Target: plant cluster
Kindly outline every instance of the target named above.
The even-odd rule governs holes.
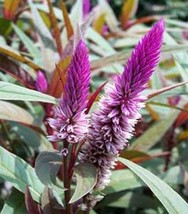
[[[117,4],[104,0],[100,0],[92,5],[90,1],[79,0],[70,5],[62,0],[53,3],[49,0],[45,1],[4,0],[0,3],[3,9],[0,19],[1,24],[0,47],[0,150],[1,214],[14,213],[63,213],[67,214],[80,213],[184,213],[188,213],[188,206],[186,202],[188,196],[186,167],[187,163],[188,116],[187,81],[188,72],[187,37],[187,26],[185,22],[170,18],[162,12],[154,15],[136,18],[139,7],[150,6],[141,3],[137,0],[127,0],[117,6],[122,9],[115,15],[113,8]],[[153,9],[159,7],[154,4]]]

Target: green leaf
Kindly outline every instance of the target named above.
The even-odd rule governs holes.
[[[27,212],[26,209],[25,205],[24,194],[23,194],[20,192],[14,189],[13,191],[5,203],[1,212],[1,214],[25,214]]]
[[[156,201],[156,199],[146,195],[144,195],[142,191],[138,191],[141,189],[130,192],[131,191],[125,191],[113,194],[111,194],[107,196],[103,199],[102,204],[103,206],[114,207],[123,208],[127,208],[130,210],[129,213],[132,213],[133,209],[132,211],[131,208],[135,209],[144,209],[151,208],[156,210],[160,204],[159,204],[160,202]],[[157,203],[155,202],[159,202]]]
[[[164,135],[167,131],[172,125],[177,117],[177,115],[180,113],[177,111],[172,114],[171,114],[166,118],[161,120],[161,121],[155,123],[152,127],[147,130],[138,138],[134,141],[130,148],[130,149],[135,150],[137,150],[145,152],[154,146]]]
[[[186,202],[169,186],[163,181],[161,180],[150,172],[145,169],[142,167],[128,160],[122,158],[118,158],[119,162],[120,161],[128,167],[138,176],[142,179],[155,195],[164,206],[169,213],[172,214],[184,214],[188,213],[188,206]]]
[[[110,183],[103,191],[104,194],[108,194],[115,193],[121,191],[130,189],[135,188],[142,187],[143,185],[143,183],[130,171],[126,169],[122,169],[124,170],[116,170],[112,171],[112,174]]]
[[[105,15],[105,19],[107,24],[110,29],[110,30],[115,31],[113,30],[117,29],[119,24],[115,14],[111,7],[110,8],[110,4],[107,2],[103,0],[99,0],[98,3],[99,1],[99,6],[102,14],[103,12]]]
[[[21,124],[18,124],[13,122],[12,124],[11,122],[12,130],[15,131],[17,133],[19,138],[24,141],[27,145],[31,146],[34,150],[38,151],[42,151],[49,150],[53,148],[51,143],[46,139],[46,137],[33,130],[32,129]]]
[[[45,151],[40,153],[36,160],[35,166],[35,170],[38,177],[43,184],[47,185],[51,185],[56,183],[56,176],[59,169],[62,163],[63,157],[59,152],[55,151],[51,152]]]
[[[97,180],[97,171],[96,167],[92,164],[88,163],[82,163],[78,165],[77,165],[74,170],[74,174],[76,175],[76,180],[77,180],[76,184],[76,188],[74,193],[69,203],[73,203],[81,198],[90,192],[96,184]]]
[[[51,103],[55,104],[56,103],[56,99],[53,97],[46,94],[44,94],[40,92],[22,87],[11,83],[0,81],[0,100],[14,100],[29,101],[33,101],[42,102]]]
[[[7,181],[11,182],[12,185],[17,189],[25,193],[26,187],[27,185],[29,188],[32,196],[35,201],[39,202],[40,196],[43,191],[44,187],[44,186],[39,180],[35,173],[34,169],[27,163],[23,160],[15,155],[11,153],[2,147],[0,147],[0,177]]]
[[[183,81],[187,81],[188,69],[185,67],[181,66],[181,64],[184,64],[188,59],[188,55],[186,51],[182,51],[178,53],[172,53],[173,56],[175,60],[175,64],[177,68],[178,69],[180,74],[182,77]],[[165,32],[164,40],[166,44],[170,46],[171,45],[178,45],[178,41],[177,43],[176,41],[169,33]],[[188,85],[185,86],[188,88]]]
[[[18,35],[25,46],[29,52],[34,58],[34,60],[37,64],[42,65],[41,58],[41,54],[39,50],[36,46],[36,45],[22,30],[14,24],[12,22],[12,26],[17,35]]]
[[[8,102],[0,100],[0,119],[19,122],[29,125],[32,125],[34,121],[34,120],[33,116],[22,108],[18,106]]]
[[[64,206],[61,200],[60,195],[55,192],[50,188],[49,188],[46,186],[43,193],[42,192],[41,203],[41,207],[43,211],[43,213],[59,213],[61,209],[61,212],[63,212],[62,210]],[[59,212],[56,211],[58,210]]]
[[[51,48],[49,49],[55,50],[55,47],[53,39],[51,34],[49,30],[45,24],[36,7],[31,0],[28,1],[33,17],[34,23],[35,23],[35,27],[37,31],[45,46],[46,47]]]
[[[108,41],[103,38],[100,34],[93,29],[94,28],[89,27],[87,31],[87,38],[97,44],[100,48],[105,54],[105,56],[107,52],[108,55],[112,55],[116,53],[116,52],[113,48],[109,43]],[[113,65],[114,71],[122,72],[123,68],[123,66],[117,63],[116,63],[114,64]],[[101,66],[104,67],[104,66],[105,65]],[[106,63],[105,64],[106,66]],[[92,67],[93,69],[93,66]]]
[[[83,4],[82,0],[78,0],[76,2],[75,0],[75,4],[72,7],[69,15],[70,17],[71,22],[73,26],[73,29],[77,29],[75,28],[77,27],[78,23],[81,23],[83,19],[83,12],[82,8]]]

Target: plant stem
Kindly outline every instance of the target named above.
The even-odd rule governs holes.
[[[68,172],[68,156],[64,156],[63,159],[63,172],[64,184],[64,188],[66,189],[64,193],[65,195],[65,209],[66,209],[65,213],[68,214],[72,214],[72,206],[73,205],[69,204],[71,192],[70,187],[70,180]],[[64,144],[64,148],[68,148],[68,144],[66,141]]]
[[[87,200],[87,198],[88,194],[83,197],[83,202],[87,205],[88,205]],[[84,212],[84,214],[89,214],[90,212],[90,208],[88,207]]]
[[[74,167],[77,156],[76,155],[76,149],[77,145],[75,144],[72,145],[71,154],[71,159],[70,160],[68,173],[71,179],[72,176],[73,168]]]

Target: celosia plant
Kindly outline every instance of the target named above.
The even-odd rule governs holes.
[[[149,32],[139,43],[135,48],[131,56],[126,65],[122,74],[116,77],[113,84],[109,85],[105,90],[105,94],[98,103],[98,109],[92,113],[91,122],[88,137],[88,141],[84,148],[82,149],[80,157],[82,161],[88,161],[94,164],[98,170],[98,180],[96,188],[102,189],[109,183],[110,179],[111,170],[114,167],[117,156],[124,147],[128,145],[128,140],[132,137],[135,125],[140,117],[139,111],[144,105],[144,101],[147,99],[141,93],[146,87],[148,81],[158,63],[160,54],[160,50],[162,43],[164,28],[164,20],[157,22]]]
[[[154,11],[158,3],[146,4],[142,1],[108,1],[104,0],[92,1],[88,0],[68,1],[35,0],[21,1],[2,0],[0,4],[3,9],[1,16],[0,43],[0,185],[0,213],[4,214],[15,213],[41,214],[52,213],[72,214],[105,213],[165,213],[164,207],[168,213],[188,214],[188,206],[179,194],[186,199],[188,195],[186,163],[188,159],[186,155],[188,151],[187,140],[188,116],[187,112],[188,100],[185,95],[188,88],[181,86],[187,83],[187,73],[186,39],[182,37],[186,24],[183,20],[177,21],[174,14],[171,21],[166,14],[166,2],[162,3],[158,11]],[[167,29],[162,50],[164,31],[164,20],[160,19],[140,41],[137,45],[135,39],[146,29],[145,23],[154,21],[165,12]],[[148,89],[147,84],[159,61],[161,55],[160,65],[152,77]],[[148,7],[151,10],[146,17],[142,17]],[[130,50],[134,44],[136,46],[131,55]],[[176,188],[178,195],[167,183]],[[153,11],[160,16],[153,16]],[[144,182],[139,182],[138,176]],[[177,26],[176,30],[172,26]]]
[[[146,98],[141,93],[146,87],[148,81],[159,61],[160,51],[162,43],[164,30],[164,22],[161,18],[152,28],[142,40],[138,43],[126,65],[122,74],[115,77],[112,84],[107,85],[104,94],[98,103],[98,108],[92,112],[91,117],[85,113],[87,104],[90,75],[90,71],[86,47],[83,41],[79,42],[74,53],[73,57],[67,72],[67,80],[62,97],[61,97],[58,105],[54,110],[54,117],[47,120],[55,132],[47,138],[52,141],[63,141],[65,150],[72,146],[72,150],[70,154],[64,156],[66,165],[62,166],[67,169],[64,173],[64,182],[67,184],[66,179],[70,180],[72,176],[72,169],[76,163],[76,157],[79,156],[78,162],[88,162],[94,165],[97,170],[97,180],[95,184],[94,189],[102,190],[109,183],[110,179],[111,171],[114,167],[118,156],[122,149],[128,145],[128,140],[133,136],[134,127],[141,115],[139,111],[144,105]],[[82,204],[82,208],[87,210],[94,204],[89,195]],[[70,199],[70,192],[69,195],[65,194],[66,206],[70,213],[71,208],[68,202]],[[64,191],[67,193],[70,189],[70,181],[69,184],[64,187],[69,189]],[[67,168],[67,162],[69,159],[69,168]],[[75,148],[78,148],[77,153]]]

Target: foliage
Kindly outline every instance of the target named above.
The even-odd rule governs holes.
[[[187,156],[188,148],[188,100],[187,96],[188,90],[188,31],[186,3],[180,0],[146,1],[107,1],[103,0],[93,1],[63,1],[17,0],[13,1],[3,0],[0,4],[2,11],[0,15],[0,157],[0,205],[1,213],[71,213],[72,207],[75,213],[136,213],[188,213],[187,203],[188,197],[187,174],[188,160]],[[162,17],[165,19],[166,28],[159,65],[149,81],[148,87],[143,93],[148,97],[145,107],[140,112],[142,116],[136,126],[134,136],[128,142],[130,146],[121,151],[117,164],[112,171],[109,185],[102,190],[96,189],[97,179],[99,168],[88,162],[81,163],[78,155],[84,146],[84,141],[79,144],[68,144],[63,140],[59,142],[50,142],[51,137],[54,133],[53,127],[49,125],[49,118],[54,118],[54,108],[58,108],[59,100],[64,99],[63,103],[80,99],[82,104],[87,99],[83,108],[86,114],[96,111],[96,103],[104,92],[103,88],[124,70],[124,64],[130,56],[133,48],[154,23]],[[89,59],[85,56],[84,50],[81,56],[75,56],[75,50],[80,40],[84,40],[88,49]],[[84,58],[90,62],[90,73],[87,78],[87,72],[79,59]],[[76,83],[70,75],[71,61],[77,68],[74,72]],[[80,93],[75,95],[73,90],[67,90],[67,84],[72,84]],[[45,87],[39,87],[37,81],[46,82]],[[90,86],[88,90],[86,79],[91,76]],[[82,93],[83,89],[80,85],[85,86],[87,90]],[[78,101],[74,106],[80,106]],[[78,72],[83,75],[77,77]],[[38,77],[41,71],[43,76]],[[87,116],[83,121],[87,122]]]

